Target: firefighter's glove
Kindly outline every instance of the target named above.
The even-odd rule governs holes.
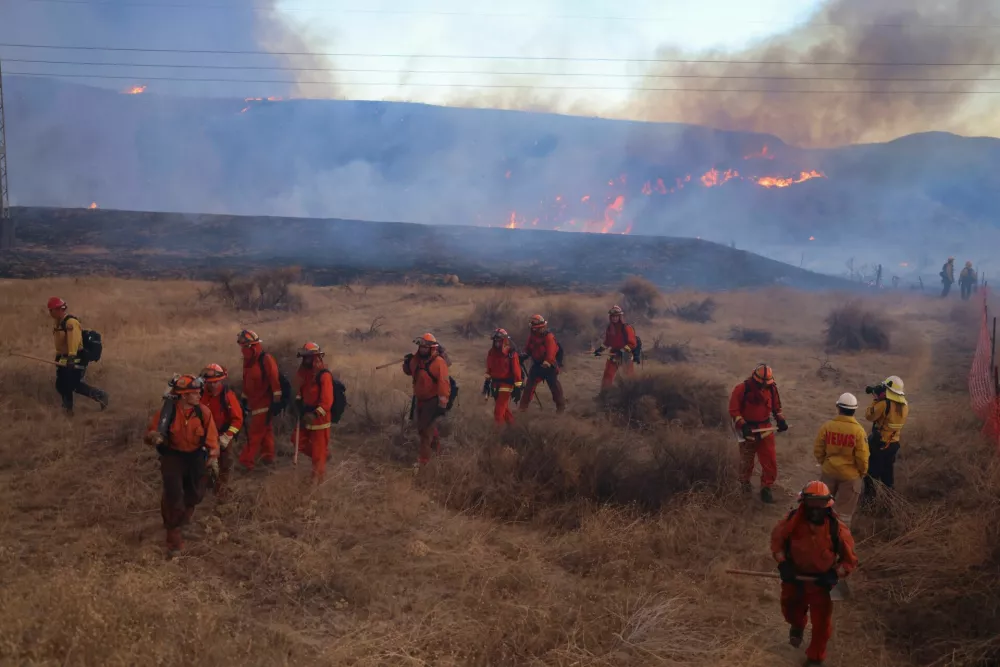
[[[744,423],[741,428],[741,431],[744,438],[750,438],[754,435],[752,426],[748,423]]]
[[[542,367],[546,369],[550,369],[552,368],[552,364],[547,361],[545,361],[542,363]]]
[[[491,392],[491,378],[487,377],[484,381],[482,392],[485,396]]]
[[[630,353],[632,352],[632,348],[630,346],[626,345],[623,349],[625,353]]]
[[[448,403],[449,399],[446,397],[439,397],[438,405],[439,409],[442,413],[446,410]]]
[[[65,367],[69,365],[69,359],[65,356],[60,355],[56,357],[56,364],[62,367]]]
[[[519,403],[521,399],[522,395],[522,386],[516,383],[513,389],[511,398],[514,403]]]
[[[833,589],[838,584],[839,580],[836,570],[831,568],[830,570],[816,577],[815,583],[819,587],[829,591]]]
[[[145,439],[146,443],[152,446],[157,447],[164,443],[164,439],[163,435],[155,431],[153,431],[146,434]]]
[[[519,359],[522,363],[526,361],[529,357],[530,355],[526,352],[522,352],[518,354]]]
[[[230,444],[233,436],[228,433],[226,433],[220,436],[219,435],[218,443],[221,450],[225,450]]]
[[[787,560],[784,560],[778,563],[778,571],[782,582],[787,583],[797,583],[797,574],[793,563]]]
[[[305,424],[309,425],[313,424],[316,420],[317,416],[315,412],[307,412],[302,416],[302,420]]]
[[[409,364],[410,360],[411,361],[415,354],[409,353],[404,356],[403,360],[404,364]]]
[[[206,463],[206,470],[210,473],[212,477],[219,477],[220,470],[219,461],[217,457],[210,457]]]
[[[783,419],[777,419],[777,432],[782,433],[788,431],[789,427],[787,421]]]
[[[281,403],[277,401],[273,401],[270,405],[269,411],[271,416],[274,417],[280,415],[282,411]]]
[[[602,346],[596,349],[593,354],[596,357],[600,357],[603,352],[605,348]]]

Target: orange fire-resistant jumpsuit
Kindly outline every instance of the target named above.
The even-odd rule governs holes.
[[[432,348],[429,356],[425,357],[416,354],[403,363],[403,373],[412,377],[415,402],[415,416],[420,442],[418,460],[420,465],[426,464],[430,459],[432,451],[440,452],[440,437],[435,421],[442,412],[439,407],[440,402],[449,400],[451,391],[448,365],[436,348]]]
[[[492,345],[486,359],[486,372],[492,382],[492,386],[496,394],[494,414],[495,424],[500,425],[514,423],[514,417],[510,407],[514,386],[520,386],[523,381],[519,357],[511,348],[506,340],[501,350]]]
[[[558,377],[559,371],[556,361],[558,346],[555,336],[550,332],[546,331],[542,333],[531,332],[524,349],[534,362],[529,370],[524,394],[519,405],[520,411],[525,411],[529,408],[538,384],[543,381],[548,385],[558,412],[562,412],[565,408],[565,402],[563,390]],[[549,363],[548,368],[542,363]]]
[[[234,391],[225,385],[219,395],[214,396],[206,389],[202,394],[201,403],[210,410],[218,431],[219,436],[228,435],[231,439],[235,438],[243,426],[244,418],[242,406],[238,397]],[[234,443],[231,442],[223,449],[220,442],[219,463],[219,474],[215,484],[214,491],[217,497],[224,498],[228,492],[228,484],[234,461]]]
[[[778,420],[784,420],[779,394],[775,385],[762,386],[751,378],[733,388],[729,404],[729,411],[735,429],[738,433],[745,422],[755,429],[765,428],[771,425],[770,419],[772,415]],[[776,442],[773,431],[762,436],[755,435],[748,438],[740,445],[741,461],[739,472],[739,482],[749,482],[753,473],[755,458],[759,459],[761,467],[761,488],[769,488],[775,483],[777,476]]]
[[[325,475],[331,429],[331,412],[334,401],[334,391],[332,374],[324,367],[322,359],[315,355],[312,367],[300,367],[296,376],[297,395],[295,400],[299,403],[302,415],[297,433],[292,433],[292,442],[295,446],[297,434],[299,451],[312,459],[312,474],[314,481],[321,482]]]
[[[262,463],[269,464],[274,462],[275,454],[275,445],[270,410],[272,403],[281,400],[281,389],[277,364],[272,355],[265,353],[259,343],[250,346],[251,353],[244,356],[243,373],[243,397],[247,399],[251,413],[246,444],[240,453],[239,462],[248,470],[253,470],[259,453]]]
[[[634,373],[634,366],[632,362],[632,351],[637,345],[636,335],[633,327],[625,322],[610,323],[606,330],[603,346],[609,350],[611,354],[606,363],[601,385],[603,389],[612,386],[620,364],[624,362],[625,374],[631,377]]]
[[[771,550],[776,558],[782,557],[791,560],[797,574],[807,576],[823,574],[839,566],[847,575],[857,568],[858,561],[854,548],[854,541],[849,529],[834,513],[839,542],[839,553],[834,553],[830,522],[815,525],[806,519],[804,508],[801,506],[789,516],[781,520],[772,531]],[[806,651],[807,658],[816,661],[825,661],[827,645],[833,630],[832,618],[833,604],[830,597],[830,591],[811,582],[783,583],[781,589],[781,605],[783,616],[793,629],[801,631],[807,626],[807,613],[811,618],[813,628],[811,641]]]
[[[219,453],[217,429],[211,411],[203,408],[199,410],[178,402],[175,407],[175,414],[165,442],[157,448],[160,455],[161,472],[163,487],[161,502],[161,516],[167,533],[166,540],[168,550],[179,550],[183,547],[180,527],[189,523],[195,508],[203,499],[206,481],[205,468],[207,460],[217,457]],[[156,432],[161,412],[156,411],[149,424],[148,432]],[[202,413],[200,419],[196,412]]]

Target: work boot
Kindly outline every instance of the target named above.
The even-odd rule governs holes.
[[[804,629],[802,628],[789,627],[789,644],[795,648],[799,648],[803,641]]]
[[[760,496],[762,501],[767,504],[773,504],[774,502],[772,491],[769,487],[762,487],[760,490]]]
[[[104,411],[109,405],[109,394],[104,391],[99,391],[96,397],[96,399],[100,406],[101,411]]]
[[[166,540],[167,558],[173,558],[179,555],[183,547],[183,542],[180,529],[176,528],[167,530]]]
[[[807,659],[805,663],[804,662],[804,667],[822,667],[823,661],[819,660]]]
[[[741,482],[740,487],[741,493],[745,496],[750,496],[752,493],[752,486],[750,482]]]

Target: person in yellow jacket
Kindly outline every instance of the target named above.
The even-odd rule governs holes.
[[[874,424],[869,439],[870,459],[868,475],[865,479],[863,502],[868,505],[874,500],[876,493],[875,479],[891,489],[894,485],[894,466],[896,457],[901,446],[900,433],[908,417],[909,407],[905,395],[903,381],[897,376],[890,376],[878,385],[866,388],[866,393],[873,394],[873,402],[866,411],[865,418]]]
[[[954,257],[949,257],[939,274],[943,285],[941,296],[943,298],[949,295],[951,287],[955,280],[954,273]]]
[[[961,300],[968,300],[970,297],[978,281],[978,277],[971,261],[966,261],[964,268],[960,273],[959,279],[961,295]]]
[[[853,394],[843,393],[837,401],[838,416],[828,421],[821,427],[814,444],[814,456],[822,468],[821,481],[829,487],[834,497],[838,513],[845,524],[850,525],[852,515],[856,508],[864,487],[862,481],[869,468],[869,449],[866,430],[854,418],[859,402]]]
[[[88,360],[83,356],[83,330],[77,317],[69,314],[67,303],[59,297],[51,297],[48,301],[47,306],[50,316],[54,320],[53,336],[56,353],[56,389],[61,398],[63,407],[66,413],[72,417],[74,405],[74,394],[79,394],[97,402],[103,411],[109,403],[108,393],[84,383]]]

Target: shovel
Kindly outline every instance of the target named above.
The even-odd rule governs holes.
[[[850,598],[850,592],[846,580],[840,579],[837,584],[830,592],[831,600],[836,601],[842,601]],[[735,569],[727,569],[726,573],[745,576],[752,576],[762,578],[777,579],[781,578],[780,574],[772,572],[767,572],[751,571]],[[804,582],[815,582],[817,577],[803,576],[796,576],[797,580]]]
[[[777,427],[767,427],[760,429],[755,429],[751,432],[758,435],[760,435],[777,431]],[[742,431],[732,428],[733,433],[736,435],[737,441],[740,444],[744,443],[746,440],[742,435]]]

